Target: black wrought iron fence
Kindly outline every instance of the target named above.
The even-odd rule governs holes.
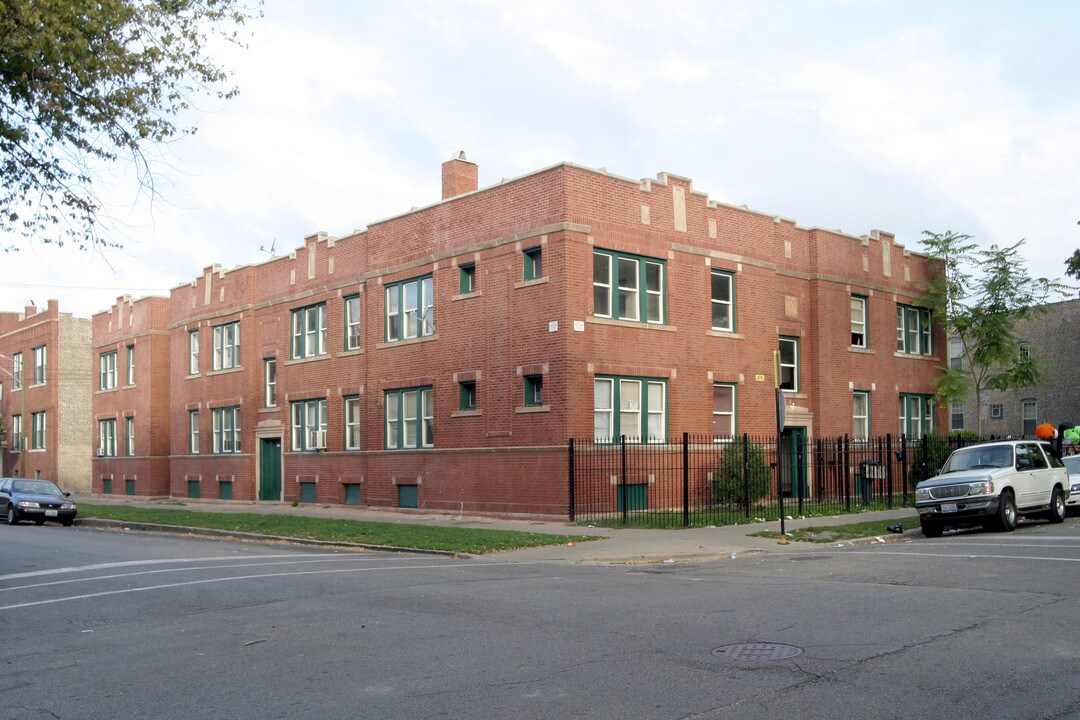
[[[881,509],[913,505],[914,484],[936,473],[954,448],[973,442],[958,436],[926,436],[916,439],[888,435],[858,442],[846,437],[813,439],[797,433],[774,436],[741,436],[722,438],[684,434],[673,443],[638,442],[624,437],[613,443],[598,443],[591,439],[569,441],[570,520],[654,527],[684,527],[733,524],[790,515],[818,515],[851,512],[862,508]]]

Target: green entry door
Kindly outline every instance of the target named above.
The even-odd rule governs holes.
[[[792,497],[803,498],[807,497],[807,435],[805,427],[790,427],[784,429],[782,434],[780,459],[782,470],[782,486],[785,497]]]
[[[259,484],[258,499],[268,501],[282,501],[282,476],[281,453],[281,438],[260,438],[259,445]]]

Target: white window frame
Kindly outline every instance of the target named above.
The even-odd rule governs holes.
[[[24,384],[23,369],[23,357],[21,352],[17,352],[12,354],[12,390],[21,390]]]
[[[788,336],[779,337],[779,353],[780,389],[784,392],[796,393],[800,392],[799,372],[800,348],[799,338]],[[784,345],[790,345],[792,358],[785,360]],[[785,368],[791,376],[790,387],[785,387]]]
[[[213,327],[213,371],[233,369],[240,367],[240,324],[238,320]]]
[[[125,448],[126,457],[135,457],[135,419],[132,417],[125,417],[125,433],[126,437]]]
[[[188,333],[189,345],[188,351],[189,357],[189,367],[188,369],[189,375],[198,375],[200,370],[199,363],[200,343],[199,330],[193,330]]]
[[[385,394],[385,423],[386,433],[384,445],[387,449],[418,449],[434,447],[434,425],[433,388],[429,386],[388,390]]]
[[[735,332],[735,277],[732,272],[719,269],[712,269],[710,276],[710,288],[711,304],[710,321],[713,331],[730,332]],[[727,319],[726,323],[717,324],[717,310],[726,310]],[[721,282],[720,288],[726,289],[727,298],[718,297],[718,282]]]
[[[594,248],[593,272],[594,316],[638,323],[653,324],[664,324],[666,316],[666,263],[659,259]],[[607,257],[606,263],[597,263],[597,256]],[[655,279],[654,286],[649,284]]]
[[[276,358],[264,358],[264,407],[268,408],[277,407],[276,378]]]
[[[117,350],[111,350],[99,354],[99,390],[111,390],[117,387]]]
[[[47,346],[42,345],[33,349],[34,357],[34,371],[33,384],[38,385],[45,384],[47,379]]]
[[[291,317],[291,359],[305,359],[327,355],[327,316],[325,302],[292,310]]]
[[[189,413],[189,453],[195,455],[200,454],[200,414],[199,410],[191,410]]]
[[[868,298],[860,295],[852,295],[850,298],[850,318],[851,346],[863,349],[868,347],[867,323],[868,303]]]
[[[360,396],[345,396],[343,404],[344,450],[361,450],[361,439]]]
[[[618,376],[603,376],[594,378],[594,442],[603,443],[616,442],[625,436],[629,441],[650,443],[667,442],[667,382],[661,379]],[[606,432],[601,432],[605,424]]]
[[[963,343],[961,339],[957,338],[950,338],[948,342],[949,356],[949,367],[955,369],[963,369]]]
[[[126,385],[131,386],[135,385],[135,345],[130,345],[126,347]]]
[[[344,331],[344,349],[348,351],[361,349],[361,305],[359,293],[343,297]]]
[[[327,398],[314,398],[290,402],[291,436],[291,451],[296,452],[309,452],[327,449],[325,441],[328,422]]]
[[[239,405],[220,408],[212,408],[212,433],[213,441],[212,454],[237,454],[241,452],[241,418]]]
[[[738,389],[737,384],[717,382],[712,385],[712,398],[713,434],[714,442],[728,442],[737,435],[737,415]],[[717,409],[717,390],[727,390],[730,395],[730,410]],[[717,432],[722,428],[723,432]]]
[[[394,342],[432,336],[435,332],[433,276],[427,275],[387,285],[385,289],[385,342]]]
[[[866,391],[853,391],[853,408],[852,412],[853,422],[853,440],[860,442],[868,441],[870,438],[870,392]]]
[[[950,430],[964,430],[965,414],[965,403],[961,401],[950,401],[949,416]],[[959,417],[959,423],[955,422]]]
[[[36,450],[43,450],[47,449],[47,415],[45,411],[31,413],[32,425],[31,449]]]
[[[99,434],[98,453],[99,457],[116,457],[116,418],[104,419],[98,421],[98,430]]]

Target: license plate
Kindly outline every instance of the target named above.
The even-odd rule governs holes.
[[[56,517],[58,514],[58,510],[48,509],[45,512],[46,517]]]
[[[954,503],[943,503],[940,508],[942,513],[952,513],[957,511],[957,505]]]

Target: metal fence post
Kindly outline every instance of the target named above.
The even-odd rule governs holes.
[[[683,527],[690,527],[690,516],[689,511],[690,507],[689,476],[688,434],[684,431],[683,436],[682,460],[683,462]]]
[[[848,436],[845,434],[841,442],[842,458],[841,463],[842,467],[844,488],[845,504],[846,509],[849,513],[852,508],[851,483],[850,473],[851,469],[851,459],[850,455],[851,449]]]
[[[626,435],[620,435],[620,484],[622,499],[622,521],[624,525],[628,523],[628,513],[629,503],[627,482],[626,451]]]
[[[745,432],[742,437],[742,460],[744,488],[744,504],[746,517],[750,518],[750,506],[751,502],[750,495],[750,475],[749,452],[749,441],[748,436]]]
[[[886,471],[887,497],[887,505],[888,509],[893,509],[893,479],[892,462],[886,462],[885,471]],[[891,434],[887,434],[885,438],[885,453],[884,458],[891,458]]]
[[[575,522],[576,513],[575,502],[575,450],[574,439],[570,437],[568,447],[569,481],[569,520],[571,523]]]

